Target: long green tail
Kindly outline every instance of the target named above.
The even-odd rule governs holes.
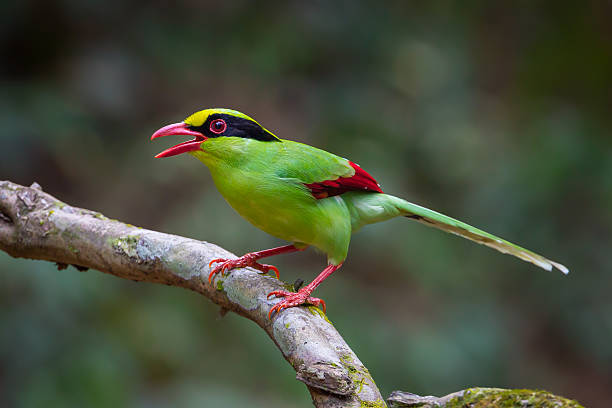
[[[503,253],[510,254],[523,260],[534,264],[550,272],[554,267],[565,274],[569,273],[568,267],[548,259],[540,255],[467,224],[437,212],[390,195],[384,194],[356,194],[346,197],[353,219],[353,225],[355,230],[366,224],[382,221],[386,219],[402,215],[406,217],[417,221],[428,226],[437,228],[447,232],[455,234],[475,242],[495,249]]]

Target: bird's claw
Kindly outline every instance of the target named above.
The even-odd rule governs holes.
[[[301,290],[297,292],[290,292],[282,290],[271,291],[267,296],[268,300],[272,296],[285,298],[284,300],[278,303],[271,308],[268,315],[269,319],[271,319],[274,313],[278,313],[282,310],[288,308],[298,306],[304,304],[308,304],[316,306],[321,306],[324,314],[326,310],[326,303],[321,299],[309,296],[309,292]]]
[[[211,271],[208,278],[209,284],[211,283],[213,278],[219,273],[223,276],[227,272],[236,268],[251,267],[258,270],[260,274],[266,274],[273,270],[278,280],[280,278],[279,269],[272,265],[258,263],[256,258],[250,254],[247,254],[239,258],[230,260],[221,258],[214,259],[209,262],[209,267],[210,269],[214,263],[221,263],[213,269]]]

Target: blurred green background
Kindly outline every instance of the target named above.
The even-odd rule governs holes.
[[[401,218],[368,227],[354,236],[346,265],[316,292],[327,301],[329,317],[370,370],[385,396],[396,389],[437,396],[471,386],[544,388],[594,407],[607,407],[612,399],[612,284],[610,246],[612,215],[612,2],[574,2],[378,2],[358,1],[328,2],[152,2],[148,4],[78,0],[10,1],[0,4],[0,178],[27,185],[35,181],[61,200],[140,226],[218,243],[237,254],[282,244],[239,218],[216,191],[206,168],[190,156],[155,161],[152,156],[177,140],[149,143],[151,132],[204,107],[231,107],[247,113],[281,137],[305,142],[352,159],[375,176],[388,192],[454,216],[561,261],[573,270],[568,277],[543,271],[523,262]],[[58,271],[49,263],[13,259],[0,252],[0,405],[12,407],[199,407],[204,406],[309,407],[310,396],[263,331],[249,321],[231,314],[220,320],[215,304],[186,290],[120,280],[97,272]],[[274,259],[286,281],[311,280],[325,265],[324,256],[309,251]]]

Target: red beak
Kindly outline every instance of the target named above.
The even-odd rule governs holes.
[[[201,133],[196,131],[190,130],[188,126],[184,123],[175,123],[163,127],[158,130],[151,136],[151,140],[161,137],[173,135],[190,135],[195,136],[195,139],[181,143],[163,151],[155,156],[155,158],[159,158],[168,157],[192,151],[199,150],[201,143],[208,139]]]

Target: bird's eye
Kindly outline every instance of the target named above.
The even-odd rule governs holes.
[[[227,125],[225,121],[221,119],[215,119],[217,120],[213,120],[210,124],[210,131],[216,134],[220,134],[224,132],[227,128]]]

